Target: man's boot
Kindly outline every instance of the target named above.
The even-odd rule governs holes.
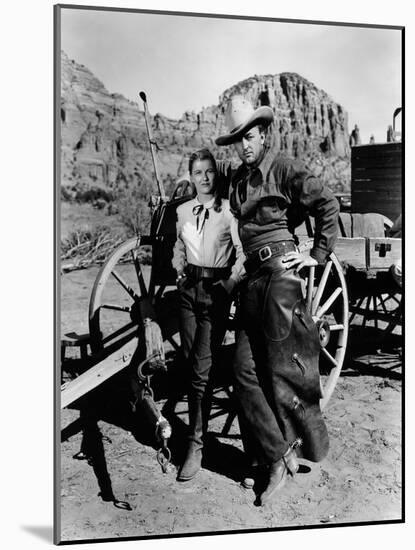
[[[294,476],[299,467],[298,461],[297,461],[295,449],[294,450],[291,446],[281,459],[271,464],[270,468],[268,484],[265,491],[261,496],[261,505],[267,504],[275,493],[284,486],[288,474]]]
[[[188,481],[195,477],[195,476],[201,467],[203,443],[203,426],[202,403],[201,399],[197,399],[189,397],[189,429],[190,427],[189,443],[186,457],[184,462],[179,471],[177,478],[178,481]]]

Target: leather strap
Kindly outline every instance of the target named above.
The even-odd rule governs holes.
[[[188,264],[186,267],[186,272],[189,276],[198,280],[203,279],[226,279],[230,276],[231,272],[231,267],[217,268],[199,266],[192,264]]]
[[[274,257],[282,256],[291,251],[297,250],[294,241],[288,240],[290,241],[280,241],[266,245],[257,250],[248,256],[248,257],[244,264],[247,273],[252,273],[256,271],[262,265],[268,260]]]

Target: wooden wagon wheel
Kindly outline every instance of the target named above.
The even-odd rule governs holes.
[[[324,266],[311,267],[301,270],[300,275],[305,279],[304,294],[307,308],[316,324],[318,329],[321,347],[320,358],[321,383],[322,397],[320,403],[322,410],[326,406],[334,390],[344,362],[348,336],[348,319],[349,315],[347,287],[342,268],[334,253],[332,253]],[[303,250],[312,246],[312,242],[305,242],[299,248]]]
[[[101,352],[119,347],[136,335],[143,316],[143,310],[150,304],[158,310],[157,306],[164,297],[163,294],[166,289],[166,285],[156,283],[153,276],[153,271],[150,265],[143,265],[145,240],[138,237],[134,237],[121,244],[104,263],[96,278],[91,295],[89,307],[89,324],[91,348],[94,353]],[[178,346],[170,336],[177,329],[170,329],[168,338],[174,347]],[[169,315],[170,320],[175,315]]]
[[[148,296],[149,278],[144,276],[139,257],[141,243],[140,238],[131,238],[119,246],[109,257],[101,268],[95,280],[89,304],[89,326],[92,351],[96,353],[112,345],[118,341],[130,338],[136,335],[140,319],[139,310],[140,299]]]
[[[355,297],[351,303],[350,308],[351,313],[349,323],[362,329],[373,329],[376,333],[375,339],[380,339],[384,340],[386,336],[398,330],[401,330],[402,322],[402,293],[401,289],[391,278],[387,285],[382,282],[382,277],[378,277],[362,283],[362,288],[366,289],[364,293]],[[383,275],[384,280],[391,275],[387,272],[377,274]]]

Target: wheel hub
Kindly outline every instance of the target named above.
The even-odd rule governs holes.
[[[137,302],[134,302],[132,306],[131,305],[130,317],[132,322],[137,323],[139,322],[140,317],[140,313],[139,306]]]
[[[324,348],[326,347],[330,339],[330,326],[329,324],[326,320],[323,319],[319,320],[316,323],[319,336],[320,344],[321,347]]]

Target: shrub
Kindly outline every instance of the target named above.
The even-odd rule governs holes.
[[[61,261],[71,260],[75,263],[70,264],[73,269],[80,268],[96,263],[102,263],[115,248],[125,240],[125,236],[118,233],[112,232],[110,228],[104,226],[100,226],[93,229],[82,229],[74,231],[65,239],[61,240]]]
[[[110,228],[106,226],[100,226],[90,230],[81,229],[74,231],[65,239],[61,241],[61,261],[66,263],[62,266],[62,271],[66,272],[89,267],[90,265],[103,263],[116,248],[127,239],[124,233],[115,232]],[[138,257],[142,264],[151,264],[151,246],[144,246],[139,248]],[[128,262],[132,259],[128,257],[123,260]]]
[[[102,201],[106,203],[111,202],[114,198],[113,193],[104,188],[97,186],[92,186],[85,188],[78,188],[76,191],[75,199],[80,202],[89,202],[93,203],[97,201]]]
[[[117,197],[111,210],[117,212],[119,218],[126,228],[129,236],[134,236],[148,233],[151,220],[151,214],[148,202],[149,195],[145,199],[143,192],[136,189],[131,190],[125,190]]]

